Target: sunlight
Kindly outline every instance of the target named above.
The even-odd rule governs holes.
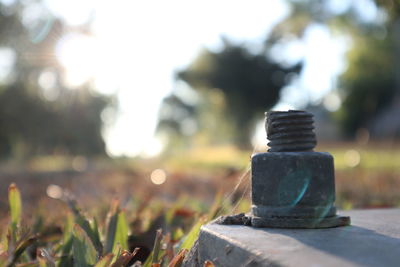
[[[73,87],[79,86],[95,77],[99,65],[100,55],[97,50],[98,44],[95,38],[81,34],[69,34],[60,40],[56,50],[56,54],[60,62],[66,69],[66,82],[68,86]]]
[[[289,13],[288,5],[279,0],[271,1],[254,0],[248,5],[233,3],[227,0],[217,2],[209,0],[200,3],[172,0],[167,3],[160,1],[146,1],[142,2],[117,0],[112,4],[108,1],[98,2],[92,7],[83,8],[79,20],[83,22],[85,13],[89,18],[93,12],[91,27],[92,35],[70,34],[61,39],[57,48],[57,57],[66,70],[66,83],[73,88],[88,82],[99,92],[105,94],[117,94],[118,110],[115,122],[108,125],[104,132],[108,153],[113,156],[126,155],[132,156],[140,154],[152,155],[158,153],[161,146],[159,140],[154,138],[159,106],[162,100],[175,86],[174,73],[188,65],[203,47],[216,51],[222,46],[221,36],[227,36],[234,42],[239,43],[246,39],[254,48],[261,44],[271,27]],[[334,42],[324,27],[314,27],[307,35],[306,42],[314,44],[311,50],[299,51],[299,47],[293,47],[288,52],[293,58],[304,52],[307,58],[303,78],[297,85],[305,88],[318,99],[329,90],[331,78],[328,74],[334,69],[337,73],[342,68],[340,58],[344,50],[330,56],[326,54],[326,47],[333,51],[338,47],[344,47],[343,41]],[[67,5],[57,1],[51,4],[51,9],[57,13],[65,15],[67,21],[76,18],[68,12],[64,12]],[[289,99],[298,99],[291,94],[297,91],[287,89],[283,91],[281,102],[275,108],[285,105],[294,105]],[[316,68],[320,74],[318,79],[313,75]],[[251,14],[239,20],[238,15]],[[224,12],[226,6],[230,6],[230,12]]]

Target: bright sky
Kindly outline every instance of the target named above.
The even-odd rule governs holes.
[[[282,0],[250,0],[244,1],[222,0],[214,1],[210,0],[196,1],[180,0],[158,1],[151,0],[141,1],[107,0],[100,1],[92,0],[48,0],[46,2],[52,11],[64,18],[69,24],[76,25],[82,23],[89,17],[93,17],[93,37],[85,37],[77,35],[66,36],[60,43],[57,51],[60,61],[67,68],[70,84],[79,84],[92,77],[99,92],[118,95],[119,109],[116,122],[108,127],[104,132],[108,151],[111,155],[121,155],[132,156],[144,153],[148,155],[156,154],[161,148],[161,144],[154,136],[159,106],[163,98],[170,93],[174,86],[173,75],[175,71],[184,67],[194,59],[203,46],[217,50],[221,45],[220,35],[224,35],[237,42],[248,41],[256,47],[261,44],[272,25],[285,17],[289,11],[287,5]],[[325,27],[316,25],[306,32],[305,44],[295,44],[286,51],[292,58],[306,57],[304,74],[295,86],[305,88],[307,94],[300,94],[292,87],[285,88],[282,101],[276,108],[290,108],[305,104],[307,100],[318,101],[333,87],[332,78],[343,69],[343,56],[346,46],[346,41],[332,37]],[[103,113],[105,119],[110,116],[110,110]]]

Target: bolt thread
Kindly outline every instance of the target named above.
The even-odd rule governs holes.
[[[289,152],[312,151],[316,145],[316,137],[313,131],[314,128],[313,123],[313,114],[304,111],[291,110],[283,112],[281,111],[266,112],[266,127],[267,137],[270,142],[268,144],[269,148],[268,152]]]

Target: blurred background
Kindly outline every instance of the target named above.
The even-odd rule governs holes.
[[[40,208],[37,203],[45,203],[46,209],[59,205],[50,199],[59,197],[61,188],[69,189],[88,207],[102,202],[108,203],[110,196],[117,195],[128,203],[131,198],[149,198],[155,196],[165,202],[173,202],[185,195],[202,203],[210,203],[219,190],[232,203],[242,200],[242,210],[248,209],[249,159],[253,153],[268,149],[263,122],[264,112],[270,110],[302,109],[314,113],[318,143],[317,151],[330,151],[335,157],[338,206],[343,209],[400,206],[400,168],[400,2],[396,0],[305,0],[195,1],[179,0],[159,1],[85,0],[0,0],[0,213],[7,212],[6,191],[10,182],[16,182],[33,214]]]

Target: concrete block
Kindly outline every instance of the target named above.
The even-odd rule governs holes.
[[[203,226],[200,233],[197,248],[191,252],[190,260],[185,262],[185,266],[203,266],[204,260],[210,260],[217,266],[294,266],[298,267],[305,266],[393,266],[400,267],[400,209],[382,209],[378,210],[365,210],[341,211],[341,215],[352,216],[352,226],[324,229],[289,229],[255,228],[247,226],[210,224]]]

